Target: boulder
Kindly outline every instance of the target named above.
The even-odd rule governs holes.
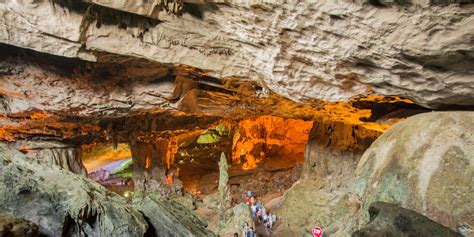
[[[412,210],[406,209],[394,204],[383,202],[376,202],[371,204],[368,210],[370,217],[370,221],[361,229],[353,233],[351,237],[375,237],[379,236],[390,237],[431,236],[448,237],[461,237],[462,235],[440,224],[435,222],[424,216]]]
[[[28,157],[4,144],[0,144],[0,215],[10,215],[23,218],[37,225],[41,235],[54,236],[142,236],[147,228],[147,224],[141,213],[135,209],[122,197],[106,189],[97,183],[84,177],[65,170],[61,170]]]
[[[219,225],[218,235],[230,236],[234,233],[241,233],[243,225],[246,222],[255,229],[253,218],[252,220],[250,209],[246,203],[241,203],[228,210],[223,214],[227,217],[223,221],[221,218],[221,222]]]
[[[373,139],[375,134],[364,136],[356,129],[347,129],[352,135],[345,137],[343,126],[314,125],[306,151],[304,177],[285,193],[281,207],[277,211],[285,228],[296,233],[308,231],[315,225],[322,226],[330,236],[347,236],[359,229],[369,221],[368,211],[370,204],[379,201],[393,203],[417,212],[452,230],[459,226],[474,226],[474,218],[472,180],[474,173],[474,134],[472,130],[474,126],[474,112],[454,112],[435,112],[419,114],[402,121],[377,138],[363,154],[361,158],[356,155],[371,143],[370,141],[362,138]],[[317,137],[318,133],[329,133],[329,138],[324,139],[322,135]],[[357,152],[351,155],[350,150]],[[342,160],[345,156],[347,160]]]
[[[174,201],[164,198],[159,192],[150,192],[145,195],[142,193],[136,193],[133,198],[134,205],[142,212],[149,224],[150,228],[147,233],[153,236],[215,236],[212,232],[206,229],[207,224],[194,214],[193,211]]]
[[[218,209],[220,202],[217,194],[219,193],[213,193],[215,194],[211,194],[204,197],[203,202],[203,206],[210,209]]]
[[[24,237],[34,237],[39,236],[38,229],[38,227],[33,223],[22,218],[19,218],[11,216],[0,216],[0,236],[5,237],[13,236]]]
[[[474,174],[474,116],[474,112],[433,112],[413,116],[396,125],[379,137],[365,152],[359,163],[355,172],[356,178],[351,188],[354,193],[361,197],[362,205],[358,226],[368,221],[369,217],[366,211],[372,202],[381,201],[399,204],[405,208],[411,209],[454,230],[460,224],[474,225],[474,193],[472,189],[472,178]]]

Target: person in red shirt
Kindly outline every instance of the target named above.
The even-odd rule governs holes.
[[[250,205],[251,198],[247,196],[245,198],[245,203],[248,205]]]
[[[167,176],[166,177],[166,184],[171,186],[173,183],[173,179],[174,173],[172,172]]]

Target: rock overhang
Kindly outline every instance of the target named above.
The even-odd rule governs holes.
[[[16,1],[0,4],[3,11],[3,27],[2,42],[66,57],[74,57],[90,60],[115,60],[110,54],[147,59],[162,64],[181,64],[204,70],[209,75],[219,78],[231,77],[252,80],[264,89],[302,103],[315,99],[326,101],[347,101],[355,96],[373,93],[378,95],[406,97],[423,106],[434,108],[453,105],[472,106],[473,74],[471,67],[474,47],[470,42],[474,7],[470,4],[439,4],[429,1],[414,1],[406,5],[381,8],[361,1],[335,3],[327,1],[297,5],[264,3],[245,4],[233,2],[225,4],[207,2],[199,4],[184,2],[191,5],[200,16],[185,11],[180,17],[161,12],[156,17],[149,14],[151,8],[134,2],[124,6],[100,1],[88,1],[96,4],[77,2],[59,1],[24,4]],[[103,57],[103,52],[109,53],[109,57]]]

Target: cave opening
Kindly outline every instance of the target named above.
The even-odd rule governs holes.
[[[133,162],[130,148],[127,144],[121,143],[116,145],[112,144],[104,144],[86,145],[82,146],[82,162],[87,171],[88,177],[98,182],[111,190],[123,195],[124,194],[133,191]]]

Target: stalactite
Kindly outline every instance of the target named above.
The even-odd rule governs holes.
[[[59,144],[55,144],[56,147],[49,148],[43,144],[47,148],[42,148],[26,149],[28,150],[27,154],[28,156],[36,159],[42,163],[52,164],[66,170],[79,174],[86,176],[87,172],[82,162],[82,152],[81,148],[75,147],[69,147]]]

